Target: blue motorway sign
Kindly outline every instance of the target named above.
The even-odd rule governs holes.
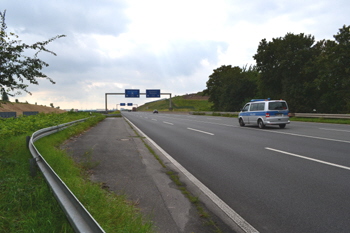
[[[149,98],[159,98],[160,96],[160,90],[158,89],[147,89],[146,92],[146,97]]]
[[[120,103],[120,106],[126,106],[125,103]]]
[[[133,103],[127,103],[127,106],[133,106]]]
[[[140,96],[140,94],[139,89],[125,89],[125,97],[128,98],[139,98]]]

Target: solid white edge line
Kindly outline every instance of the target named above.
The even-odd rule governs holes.
[[[215,134],[211,133],[199,130],[191,128],[186,128],[189,130],[190,130],[202,133],[210,135],[214,135]]]
[[[324,164],[336,167],[348,170],[350,170],[350,167],[347,167],[345,166],[332,163],[320,160],[311,158],[304,156],[283,151],[271,148],[265,147],[265,149],[281,153],[293,156],[312,161]]]
[[[237,213],[223,201],[215,194],[195,177],[165,151],[159,146],[143,132],[137,127],[128,119],[124,117],[127,121],[155,146],[158,150],[162,152],[164,156],[168,159],[195,185],[214,203],[236,224],[245,232],[248,233],[259,233],[259,231],[257,230],[246,221]]]

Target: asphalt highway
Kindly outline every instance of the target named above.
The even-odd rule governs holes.
[[[173,114],[154,114],[146,112],[123,112],[123,116],[128,119],[216,195],[246,221],[260,232],[350,232],[350,125],[293,122],[283,129],[273,126],[262,129],[247,126],[240,127],[236,118],[231,118]]]

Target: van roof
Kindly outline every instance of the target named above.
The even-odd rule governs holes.
[[[272,100],[269,98],[265,99],[252,99],[250,102],[264,101],[286,101],[281,99],[279,100]]]

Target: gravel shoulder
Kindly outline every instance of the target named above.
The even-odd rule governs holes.
[[[150,217],[153,221],[157,232],[165,233],[188,232],[198,232],[205,233],[214,232],[213,226],[205,224],[205,219],[200,217],[195,206],[187,199],[168,176],[165,172],[167,171],[155,158],[146,147],[143,141],[123,118],[107,118],[85,133],[66,142],[64,147],[76,160],[80,161],[88,158],[99,164],[91,170],[91,181],[102,183],[104,187],[118,194],[123,194],[139,208],[141,212]],[[215,221],[220,225],[222,232],[232,232],[214,216]]]

